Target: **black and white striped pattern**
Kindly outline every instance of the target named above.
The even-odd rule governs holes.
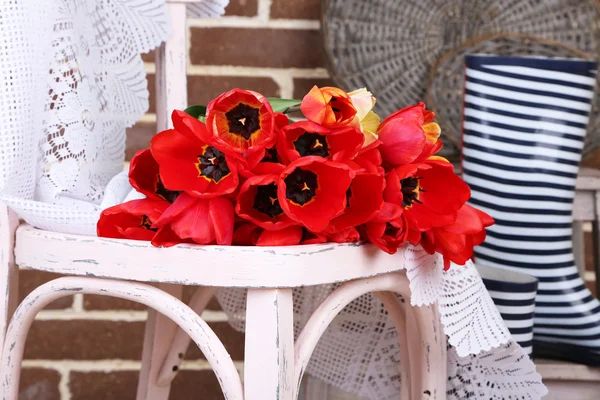
[[[494,217],[496,224],[489,228],[486,241],[474,251],[478,264],[524,272],[539,279],[539,288],[536,300],[534,342],[567,344],[584,347],[588,352],[597,350],[600,363],[600,304],[586,288],[575,266],[571,243],[572,206],[576,179],[594,92],[596,63],[576,60],[485,56],[466,56],[463,134],[463,162],[464,178],[472,190],[471,204],[487,212]]]
[[[532,349],[535,301],[538,285],[538,280],[528,275],[502,269],[476,265],[484,284],[501,315],[513,338],[525,351],[528,355],[532,355]]]

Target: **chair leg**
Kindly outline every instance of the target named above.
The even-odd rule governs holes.
[[[294,343],[292,289],[248,289],[246,320],[245,364],[244,371],[245,400],[293,400],[296,392],[296,386],[294,380]]]
[[[401,388],[400,399],[410,399],[411,379],[410,371],[413,369],[410,367],[410,351],[408,343],[408,334],[405,310],[395,294],[391,292],[376,292],[374,293],[383,304],[394,325],[398,335],[400,350],[400,366]]]
[[[18,268],[15,263],[14,258],[15,232],[19,223],[17,215],[4,204],[0,202],[0,354],[1,356],[6,330],[13,312],[18,302]]]
[[[167,356],[172,342],[175,337],[179,327],[171,320],[153,309],[148,309],[148,316],[145,331],[142,358],[142,364],[138,384],[136,400],[168,400],[170,389],[170,381],[163,385],[157,383],[158,376],[163,362]],[[181,285],[160,284],[159,289],[181,300],[183,288]]]
[[[446,399],[447,360],[446,347],[446,337],[440,322],[440,318],[436,304],[431,306],[407,307],[407,327],[414,326],[416,332],[408,334],[409,348],[414,350],[410,355],[411,359],[414,355],[416,359],[413,367],[417,374],[412,376],[412,385],[417,388],[412,393],[412,397],[434,400]]]

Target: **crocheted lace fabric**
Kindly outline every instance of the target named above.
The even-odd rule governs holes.
[[[148,108],[147,83],[140,54],[149,52],[167,38],[168,26],[164,0],[0,0],[0,198],[28,222],[38,228],[69,233],[94,234],[98,215],[102,208],[139,196],[132,192],[123,169],[125,138],[125,128],[132,125]],[[537,399],[546,392],[532,363],[510,336],[472,264],[443,271],[439,256],[428,255],[421,248],[408,248],[403,254],[412,292],[410,304],[425,307],[438,301],[442,323],[450,342],[448,398],[516,398]],[[339,388],[373,400],[398,399],[400,381],[398,374],[399,349],[396,332],[381,303],[374,296],[366,295],[356,300],[339,315],[319,343],[309,365],[308,372]],[[336,286],[327,285],[295,289],[296,334],[320,303]],[[217,294],[234,327],[243,331],[246,291],[224,288]],[[228,0],[204,0],[188,5],[188,15],[195,17],[212,17],[222,15]]]
[[[0,198],[30,224],[47,230],[93,235],[100,210],[112,203],[103,201],[108,182],[123,169],[126,128],[133,125],[148,109],[148,89],[141,54],[151,51],[166,39],[168,33],[167,10],[163,0],[0,0],[0,177]],[[216,17],[223,14],[229,0],[202,0],[188,5],[188,16],[197,18]],[[116,196],[107,193],[106,198],[111,199]]]
[[[453,265],[445,272],[440,255],[429,255],[422,248],[407,246],[404,252],[404,264],[410,283],[411,293],[410,304],[415,307],[424,307],[438,302],[440,317],[449,342],[447,399],[540,399],[547,391],[533,363],[520,346],[513,340],[473,264],[469,262],[464,266]],[[374,295],[368,294],[355,300],[336,317],[319,342],[307,368],[308,373],[340,389],[371,400],[395,400],[399,398],[401,381],[399,374],[400,351],[394,326],[381,302]],[[338,285],[322,285],[294,289],[295,333],[298,334],[314,310]],[[220,304],[228,314],[230,322],[236,330],[244,331],[246,291],[242,289],[220,289],[217,294]]]

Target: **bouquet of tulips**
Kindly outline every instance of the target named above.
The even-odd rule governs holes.
[[[442,146],[439,125],[434,122],[434,114],[421,103],[399,110],[383,120],[374,112],[375,99],[366,88],[347,93],[338,87],[315,87],[301,100],[269,99],[253,91],[234,89],[212,100],[207,107],[195,106],[172,113],[173,128],[159,133],[151,140],[150,148],[136,153],[130,164],[129,177],[131,185],[145,197],[108,208],[101,213],[97,228],[99,236],[151,241],[154,246],[171,246],[181,243],[270,246],[367,241],[392,254],[405,243],[420,245],[429,253],[438,252],[443,254],[446,269],[451,261],[462,264],[472,257],[473,247],[485,240],[485,227],[494,223],[490,216],[466,204],[470,196],[470,189],[454,172],[452,164],[436,154]]]

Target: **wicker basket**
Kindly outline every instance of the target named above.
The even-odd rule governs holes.
[[[348,90],[366,86],[378,97],[377,111],[386,114],[424,98],[431,67],[446,53],[475,37],[512,33],[531,35],[559,42],[597,58],[600,53],[600,0],[367,0],[324,0],[322,10],[322,28],[326,58],[330,72],[336,84]]]
[[[443,55],[432,68],[427,88],[426,100],[427,104],[436,114],[444,135],[449,140],[445,141],[446,145],[452,147],[453,152],[457,153],[461,143],[461,128],[464,78],[464,55],[469,54],[492,54],[510,56],[538,56],[568,58],[592,59],[587,53],[555,41],[526,35],[513,34],[511,35],[497,35],[474,38]],[[600,96],[595,96],[594,105],[586,139],[586,152],[600,143]]]

